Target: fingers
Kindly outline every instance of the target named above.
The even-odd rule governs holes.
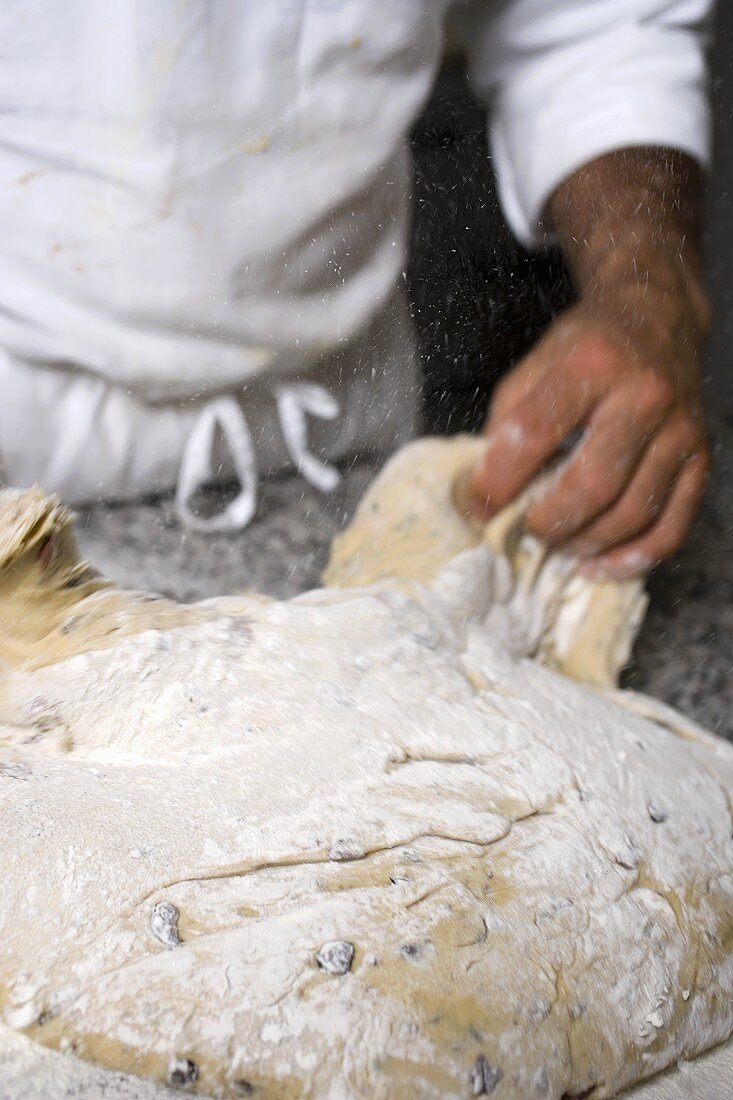
[[[495,394],[486,426],[486,452],[469,481],[470,512],[482,519],[489,519],[522,491],[576,429],[583,428],[583,436],[543,497],[534,503],[527,516],[529,530],[551,545],[563,545],[589,560],[587,569],[621,576],[637,574],[677,549],[694,517],[709,463],[702,421],[695,413],[696,373],[694,357],[676,356],[672,345],[660,354],[641,337],[628,332],[626,342],[615,338],[616,317],[608,327],[596,323],[580,305],[554,324],[538,347],[512,373]]]
[[[583,571],[587,576],[623,579],[645,573],[656,564],[679,549],[695,517],[704,488],[709,467],[708,453],[705,449],[688,458],[656,522],[640,536],[625,543],[604,556],[584,564]]]
[[[586,432],[554,484],[530,510],[527,517],[529,529],[550,545],[557,545],[584,528],[614,505],[627,488],[647,444],[667,414],[672,398],[652,381],[642,384],[635,384],[619,387],[601,402],[588,422]]]
[[[509,502],[524,488],[543,465],[552,458],[560,445],[575,428],[584,423],[600,396],[600,386],[581,384],[567,373],[558,370],[544,372],[529,393],[521,397],[499,422],[492,416],[489,426],[486,451],[472,478],[471,489],[475,502],[474,512],[487,519]]]
[[[680,413],[672,416],[662,426],[643,454],[635,471],[622,495],[611,507],[564,545],[563,549],[577,557],[586,558],[594,557],[643,533],[651,527],[667,502],[682,467],[700,444],[699,432],[687,417]]]

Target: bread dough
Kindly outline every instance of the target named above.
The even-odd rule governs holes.
[[[461,439],[415,443],[387,468],[334,552],[327,588],[284,602],[252,597],[210,600],[191,608],[113,588],[78,563],[65,511],[38,493],[0,495],[0,826],[3,832],[0,905],[0,1021],[29,1040],[111,1067],[216,1096],[297,1097],[602,1097],[721,1042],[733,1032],[733,748],[649,699],[573,682],[540,660],[574,672],[557,626],[580,585],[571,563],[527,562],[537,551],[511,520],[501,556],[451,506],[452,487],[477,444]],[[625,596],[611,632],[628,640],[638,619],[638,592]],[[603,641],[590,664],[607,684],[619,653]]]
[[[531,501],[540,495],[555,474],[539,478],[529,490],[485,526],[468,517],[464,489],[466,477],[483,452],[484,444],[480,437],[458,435],[447,442],[433,439],[406,448],[392,460],[362,500],[352,524],[335,540],[323,583],[340,588],[388,581],[433,583],[441,569],[462,552],[484,543],[510,562],[512,573],[511,593],[494,614],[504,617],[502,635],[517,638],[514,648],[579,681],[605,687],[613,687],[627,662],[648,604],[642,580],[591,580],[582,575],[573,559],[549,553],[544,544],[523,532],[524,517]]]

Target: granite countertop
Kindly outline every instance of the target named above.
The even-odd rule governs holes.
[[[100,507],[80,514],[78,529],[83,550],[105,573],[126,586],[149,589],[187,601],[250,589],[285,598],[317,585],[331,539],[349,517],[377,467],[365,462],[344,471],[342,483],[332,495],[324,496],[294,476],[272,479],[261,487],[259,512],[248,530],[237,536],[195,534],[181,528],[169,499],[132,505]],[[733,478],[733,423],[720,423],[715,428],[716,472],[698,522],[681,554],[650,577],[651,606],[624,683],[671,703],[712,730],[733,740]]]

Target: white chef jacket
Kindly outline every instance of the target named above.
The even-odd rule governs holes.
[[[324,0],[5,0],[0,9],[0,455],[6,480],[20,485],[38,481],[72,501],[133,496],[172,486],[183,468],[182,509],[197,480],[233,468],[244,485],[242,500],[221,525],[242,525],[253,511],[257,468],[271,470],[293,461],[325,489],[335,477],[322,461],[399,443],[415,428],[417,359],[402,294],[412,179],[405,135],[430,93],[442,51],[444,19],[449,6],[468,49],[474,85],[492,101],[490,135],[502,204],[515,233],[529,245],[542,239],[541,209],[557,183],[586,161],[615,148],[649,143],[682,149],[704,163],[709,156],[709,121],[705,85],[705,31],[711,0]]]

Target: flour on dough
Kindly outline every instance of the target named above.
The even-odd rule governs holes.
[[[433,583],[441,569],[460,553],[485,543],[511,565],[510,597],[497,602],[496,614],[505,617],[502,633],[506,642],[511,635],[507,618],[512,620],[522,654],[529,655],[579,681],[605,687],[614,685],[627,662],[648,604],[642,580],[594,580],[584,577],[572,559],[548,552],[544,544],[523,531],[524,516],[531,501],[541,494],[552,475],[537,480],[520,498],[484,526],[467,517],[462,490],[467,476],[483,452],[484,444],[480,437],[456,436],[450,442],[427,440],[404,450],[393,459],[362,500],[353,522],[334,542],[324,582],[335,587],[350,587],[384,581]]]
[[[282,603],[257,597],[206,601],[191,608],[114,588],[78,561],[67,513],[38,492],[0,494],[0,874],[0,1030],[104,1067],[215,1096],[347,1098],[604,1097],[724,1041],[733,1031],[733,748],[659,704],[611,688],[640,619],[639,586],[604,592],[577,580],[572,563],[548,557],[521,532],[521,508],[484,531],[467,523],[453,505],[454,484],[477,454],[475,440],[414,443],[387,466],[335,548],[324,588]]]

